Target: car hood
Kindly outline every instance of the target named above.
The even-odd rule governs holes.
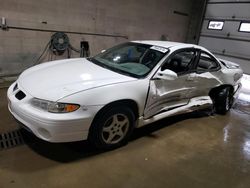
[[[137,79],[117,73],[99,66],[91,62],[84,58],[79,58],[75,59],[60,60],[41,64],[28,69],[21,74],[18,80],[18,84],[27,92],[34,97],[46,100],[55,101],[59,100],[65,97],[81,91],[103,86],[136,80]]]

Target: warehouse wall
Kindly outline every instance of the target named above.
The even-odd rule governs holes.
[[[250,1],[244,0],[209,0],[207,4],[206,12],[202,28],[200,37],[199,44],[207,48],[220,58],[230,60],[237,63],[241,65],[242,68],[245,73],[250,74],[250,32],[240,32],[239,30],[241,22],[250,22]],[[210,30],[208,27],[210,21],[220,21],[224,22],[224,27],[220,30]]]
[[[95,54],[101,50],[110,47],[115,44],[130,40],[150,39],[157,40],[163,38],[175,41],[180,41],[184,42],[190,29],[192,7],[194,0],[129,0],[125,1],[119,0],[74,0],[70,1],[66,0],[42,0],[38,1],[30,0],[2,0],[0,8],[0,17],[5,17],[7,22],[8,30],[0,30],[0,78],[7,76],[18,74],[23,70],[32,65],[40,55],[45,47],[54,31],[66,31],[75,33],[68,34],[72,45],[78,49],[81,40],[85,40],[89,41],[91,54]],[[117,37],[113,36],[102,36],[102,34],[117,35]],[[79,54],[74,52],[73,57],[79,57]],[[43,61],[45,61],[49,58],[45,55]],[[200,17],[192,18],[192,20],[196,19],[200,19]],[[100,36],[92,35],[94,34],[100,34]],[[196,25],[191,25],[196,29]],[[199,3],[204,2],[200,0]]]

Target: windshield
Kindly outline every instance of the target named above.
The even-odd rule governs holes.
[[[103,67],[114,71],[123,74],[138,78],[145,77],[155,66],[167,53],[168,49],[162,47],[149,45],[130,42],[131,43],[125,43],[107,50],[104,52],[92,58],[89,58],[90,61]]]

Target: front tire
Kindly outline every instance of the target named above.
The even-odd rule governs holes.
[[[129,137],[133,131],[135,122],[135,117],[132,111],[132,110],[127,107],[123,106],[125,107],[112,107],[100,113],[95,119],[91,127],[89,139],[92,144],[96,147],[100,149],[113,149],[123,145],[127,143]]]

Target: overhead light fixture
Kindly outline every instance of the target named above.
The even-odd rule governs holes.
[[[250,32],[250,22],[241,22],[239,29],[240,32]]]

